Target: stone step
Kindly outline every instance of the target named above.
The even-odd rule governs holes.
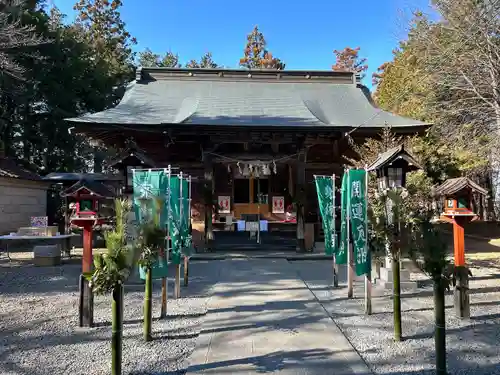
[[[393,280],[393,274],[392,269],[385,268],[381,268],[380,271],[380,279],[381,279],[388,282]],[[409,281],[410,279],[410,271],[407,269],[400,269],[400,280],[403,281]]]
[[[401,281],[400,283],[401,289],[402,291],[415,292],[418,290],[418,285],[416,281]],[[393,282],[391,281],[383,281],[385,280],[378,279],[375,284],[377,288],[385,289],[386,290],[393,290]]]

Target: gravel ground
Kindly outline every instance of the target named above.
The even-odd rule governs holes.
[[[97,328],[78,328],[78,293],[77,284],[80,267],[71,265],[52,267],[15,266],[3,263],[0,267],[0,374],[18,375],[109,374],[110,370],[111,307],[110,296],[96,296],[94,315]],[[194,349],[208,301],[207,294],[218,273],[217,262],[205,263],[193,263],[190,270],[190,286],[180,290],[184,298],[175,301],[169,297],[167,312],[169,316],[167,320],[153,322],[154,341],[147,343],[142,340],[142,319],[143,285],[129,285],[125,287],[124,308],[123,374],[182,374],[185,361]],[[161,285],[155,282],[153,308],[153,316],[160,316]],[[169,291],[173,290],[171,281]]]
[[[405,293],[402,298],[402,324],[404,341],[397,343],[393,341],[393,321],[391,292],[382,291],[374,286],[373,310],[374,314],[370,316],[363,315],[364,299],[364,288],[362,282],[356,282],[354,293],[359,298],[347,299],[347,290],[344,284],[337,289],[325,288],[331,280],[331,262],[306,261],[294,263],[299,273],[375,374],[396,374],[401,375],[434,374],[434,345],[433,330],[434,326],[432,286],[428,285],[418,289],[417,293]],[[471,320],[463,321],[455,318],[453,307],[452,295],[446,296],[448,370],[450,375],[500,375],[500,267],[490,264],[490,267],[475,268],[471,269],[476,280],[471,281]],[[426,276],[419,274],[412,274],[412,278],[424,281]],[[340,280],[345,280],[345,269],[341,269]]]

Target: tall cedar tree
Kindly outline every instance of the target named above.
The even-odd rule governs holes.
[[[240,59],[240,66],[249,69],[273,69],[284,70],[285,64],[280,59],[276,58],[266,49],[267,43],[262,32],[259,31],[258,26],[255,26],[251,33],[247,35],[247,43],[244,52],[244,57]]]
[[[162,67],[179,68],[182,66],[179,62],[179,56],[170,51],[164,54],[163,56],[155,53],[148,48],[147,47],[144,51],[139,53],[138,62],[140,66],[145,67]]]
[[[132,48],[137,42],[126,29],[125,23],[121,17],[120,9],[123,5],[122,0],[78,0],[74,7],[77,12],[76,26],[82,29],[85,42],[91,46],[94,52],[94,58],[98,64],[105,64],[108,69],[109,77],[113,78],[113,89],[102,103],[104,109],[116,105],[124,93],[126,85],[134,78],[134,55]],[[94,172],[101,172],[103,160],[108,149],[102,145],[92,145],[94,157],[92,168]]]
[[[215,68],[219,67],[218,64],[213,61],[212,54],[211,52],[206,52],[201,58],[199,62],[193,59],[187,65],[186,63],[186,67],[191,68]]]
[[[126,29],[125,23],[121,18],[120,9],[123,4],[121,0],[80,0],[75,4],[74,9],[78,12],[76,23],[84,29],[87,43],[92,46],[96,54],[96,59],[104,61],[110,68],[110,74],[116,78],[116,85],[122,88],[133,76],[133,60],[134,56],[132,48],[137,42]]]
[[[332,65],[332,70],[337,71],[346,71],[355,72],[359,74],[362,80],[365,76],[365,73],[368,68],[367,59],[359,56],[360,47],[354,48],[347,47],[342,50],[334,50],[336,61],[334,65]]]

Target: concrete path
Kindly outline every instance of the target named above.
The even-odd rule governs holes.
[[[298,275],[294,266],[284,259],[253,259],[249,260],[224,260],[219,282],[214,288],[209,305],[209,311],[203,325],[203,330],[191,359],[187,374],[248,374],[275,373],[290,375],[372,375],[370,371]]]

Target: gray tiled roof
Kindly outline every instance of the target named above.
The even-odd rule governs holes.
[[[101,182],[94,180],[88,180],[82,179],[77,182],[66,189],[59,194],[63,197],[72,196],[81,189],[85,189],[90,191],[96,195],[100,197],[111,198],[115,197],[115,193],[109,188]]]
[[[369,171],[374,171],[380,168],[382,168],[392,163],[399,157],[403,158],[409,164],[408,171],[417,170],[422,168],[414,158],[408,153],[404,149],[404,145],[399,145],[388,150],[378,155],[377,159],[366,169]]]
[[[434,194],[439,196],[446,195],[452,195],[464,189],[468,189],[488,197],[488,190],[480,186],[473,181],[465,177],[461,177],[457,178],[447,179],[443,184],[434,189]]]
[[[0,157],[0,177],[10,178],[23,180],[40,181],[41,177],[37,174],[25,168],[18,164],[15,160],[5,157]]]
[[[171,77],[163,79],[133,82],[129,87],[120,103],[114,108],[68,120],[72,122],[103,124],[151,125],[170,124],[263,126],[297,126],[356,127],[362,124],[363,127],[382,127],[386,125],[394,127],[408,127],[426,125],[419,121],[402,117],[380,110],[373,106],[361,88],[353,83],[345,83],[318,81],[299,81],[246,79],[221,79],[215,75],[212,79],[182,78]]]

